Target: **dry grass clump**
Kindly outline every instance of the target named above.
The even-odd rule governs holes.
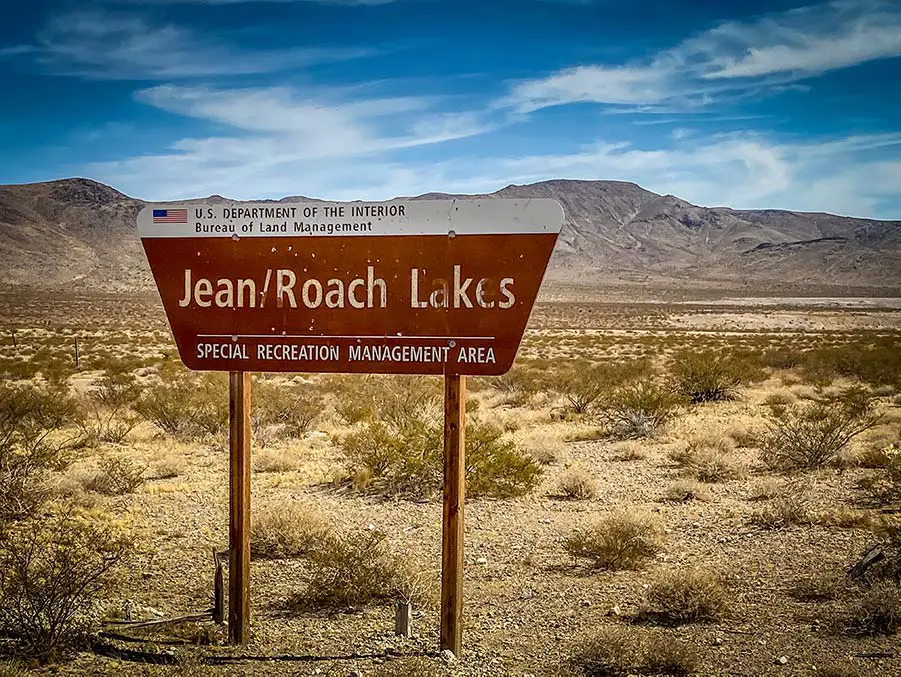
[[[575,500],[589,500],[597,497],[597,480],[589,470],[583,466],[573,466],[566,470],[559,479],[552,495],[556,498]]]
[[[628,440],[615,445],[613,459],[620,461],[646,460],[648,454],[646,445],[636,440]]]
[[[310,565],[303,569],[304,589],[288,599],[288,607],[296,610],[357,607],[373,603],[384,603],[399,599],[408,600],[418,605],[429,605],[434,598],[434,581],[429,573],[415,568],[405,559],[394,555],[388,548],[385,533],[367,530],[339,534],[311,551],[307,556]]]
[[[105,495],[116,496],[133,493],[145,483],[144,474],[148,468],[143,464],[123,455],[109,455],[100,459],[97,470],[84,477],[83,484],[86,490]]]
[[[600,628],[591,638],[582,642],[568,662],[568,667],[573,673],[590,677],[625,677],[631,675],[668,675],[676,677],[684,677],[695,672],[700,661],[697,651],[692,645],[657,632],[651,632],[620,626]]]
[[[332,526],[319,509],[301,501],[283,501],[265,505],[256,511],[252,525],[251,548],[253,557],[275,559],[306,556],[321,547],[328,547],[334,537]]]
[[[861,596],[852,602],[847,612],[845,620],[845,627],[848,633],[866,635],[893,635],[901,626],[901,587],[897,581],[885,580],[877,582],[870,588],[863,592]]]
[[[664,542],[664,530],[662,522],[657,518],[647,513],[629,509],[625,509],[610,514],[592,526],[575,530],[565,541],[564,546],[567,552],[574,558],[589,559],[594,567],[612,570],[635,569],[640,567],[644,561],[662,550]]]
[[[751,516],[751,522],[756,525],[768,530],[781,530],[793,525],[811,524],[813,520],[811,509],[810,486],[807,482],[785,482],[776,494],[769,499],[768,503],[754,512]]]
[[[771,415],[771,420],[761,448],[761,459],[770,468],[783,472],[819,468],[837,463],[844,448],[859,434],[877,425],[880,417],[872,410],[872,399],[869,392],[859,388],[850,388],[843,391],[837,396],[824,398],[808,403],[774,410]]]
[[[691,622],[720,620],[726,616],[730,605],[731,597],[724,580],[718,573],[699,568],[670,570],[660,574],[647,590],[645,601],[639,613],[641,619],[664,624],[677,625]]]
[[[695,500],[706,502],[711,500],[710,492],[707,486],[693,479],[684,479],[676,481],[670,485],[663,497],[663,501],[676,502],[687,502]]]
[[[802,602],[820,603],[834,600],[840,598],[848,588],[848,581],[845,576],[833,574],[815,575],[805,576],[795,581],[789,590],[789,594],[795,599]]]
[[[687,447],[672,450],[669,455],[670,459],[683,469],[684,473],[702,482],[718,482],[746,477],[748,467],[739,459],[735,458],[734,451],[734,442],[729,437],[711,436],[705,436],[691,440]]]
[[[554,464],[559,461],[565,450],[565,445],[562,439],[545,431],[535,431],[514,437],[518,448],[525,454],[543,466]]]
[[[272,450],[274,449],[262,449],[255,453],[253,459],[253,470],[260,473],[274,472],[288,472],[296,470],[301,466],[301,462],[292,450],[284,449]]]
[[[172,479],[181,475],[185,472],[186,464],[184,458],[173,453],[169,453],[159,456],[152,460],[149,467],[150,473],[152,479]]]

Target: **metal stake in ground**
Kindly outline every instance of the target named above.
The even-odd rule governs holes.
[[[229,508],[229,596],[228,629],[229,642],[234,645],[245,644],[249,638],[250,519],[250,432],[251,374],[247,372],[229,372],[230,457]]]
[[[462,647],[463,556],[465,480],[465,377],[458,375],[446,375],[444,405],[444,477],[443,500],[442,569],[441,618],[440,649],[449,649],[459,658]]]

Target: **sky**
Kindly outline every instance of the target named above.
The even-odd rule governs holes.
[[[554,178],[624,180],[701,205],[821,211],[865,217],[901,219],[901,0],[837,0],[833,2],[774,0],[75,0],[0,0],[0,183],[21,183],[84,175],[146,200],[173,200],[217,194],[242,200],[300,195],[335,200],[378,200],[433,191],[472,193]]]

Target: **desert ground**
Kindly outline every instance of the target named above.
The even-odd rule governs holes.
[[[456,659],[439,655],[437,597],[440,563],[440,380],[436,378],[262,374],[254,376],[252,639],[244,648],[227,645],[224,627],[211,621],[215,552],[228,549],[227,385],[220,375],[191,374],[181,367],[157,296],[0,293],[3,453],[6,511],[0,535],[0,650],[0,675],[39,673],[73,675],[317,674],[324,675],[893,675],[901,673],[897,634],[901,619],[899,499],[901,490],[901,303],[898,298],[792,298],[722,292],[679,296],[626,290],[608,296],[601,288],[590,294],[551,289],[537,302],[514,369],[504,377],[468,379],[472,494],[466,502],[464,650]],[[394,603],[412,599],[413,637],[394,636]],[[81,591],[46,590],[68,571],[98,573]],[[47,599],[72,611],[37,641],[34,634],[48,624]],[[58,525],[83,535],[61,553],[49,544]],[[884,558],[853,577],[846,572],[877,544]],[[54,457],[22,470],[21,458],[36,447]],[[51,398],[62,414],[46,416]]]

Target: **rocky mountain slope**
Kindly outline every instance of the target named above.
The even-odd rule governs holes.
[[[688,282],[718,286],[833,286],[901,289],[901,222],[875,221],[815,213],[699,207],[672,196],[660,196],[628,182],[555,180],[524,186],[510,186],[485,197],[552,197],[565,208],[566,220],[548,275],[558,282]],[[133,221],[143,202],[85,178],[42,183],[0,187],[0,267],[4,286],[120,291],[153,287]],[[447,197],[443,194],[427,194],[416,199]]]

